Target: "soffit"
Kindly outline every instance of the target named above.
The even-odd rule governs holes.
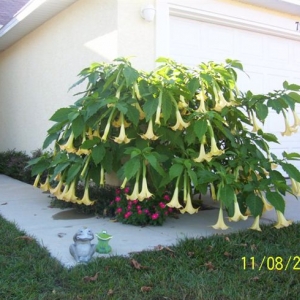
[[[31,0],[20,10],[13,16],[11,20],[6,23],[0,30],[0,52],[6,49],[23,37],[41,25],[45,22],[77,1],[79,0]]]

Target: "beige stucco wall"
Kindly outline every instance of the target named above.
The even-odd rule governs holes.
[[[81,69],[96,61],[109,61],[120,56],[134,56],[132,62],[134,67],[145,69],[151,69],[154,65],[155,54],[154,39],[154,32],[155,22],[145,22],[140,15],[140,7],[144,4],[142,0],[80,0],[48,21],[6,50],[0,53],[0,151],[11,149],[30,151],[40,148],[46,135],[48,129],[53,123],[47,120],[58,108],[68,106],[78,99],[72,96],[76,92],[84,88],[84,84],[75,89],[68,92],[69,87],[77,80],[77,75]]]

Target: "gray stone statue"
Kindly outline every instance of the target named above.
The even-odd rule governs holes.
[[[94,238],[94,235],[92,231],[88,228],[84,228],[77,231],[73,238],[74,242],[74,244],[70,245],[69,249],[70,253],[74,258],[77,262],[89,262],[96,250],[96,246],[95,244],[91,244],[91,242]]]

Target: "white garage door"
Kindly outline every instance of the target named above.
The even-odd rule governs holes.
[[[170,16],[170,49],[170,57],[181,63],[192,66],[200,63],[209,61],[224,62],[226,58],[240,60],[250,78],[244,74],[239,72],[238,85],[241,91],[246,92],[248,89],[255,93],[266,93],[276,89],[282,89],[282,83],[286,80],[290,83],[295,83],[300,84],[300,42],[283,38],[220,25],[212,24],[179,17]],[[282,137],[280,133],[285,130],[283,116],[272,113],[269,118],[264,127],[264,131],[273,133],[277,136],[281,144],[271,144],[271,151],[279,157],[283,151],[300,153],[300,132],[288,137]],[[300,162],[295,162],[295,164],[300,170]],[[300,107],[297,105],[297,111],[300,116]],[[292,115],[289,122],[293,122]]]

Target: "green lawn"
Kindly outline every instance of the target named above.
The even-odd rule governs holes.
[[[121,257],[99,258],[86,265],[79,265],[71,269],[63,268],[58,261],[50,257],[46,249],[41,247],[24,232],[19,230],[16,226],[0,217],[0,235],[2,239],[0,249],[0,299],[109,299],[122,299],[126,300],[141,299],[184,299],[188,300],[203,299],[207,300],[212,299],[222,300],[229,299],[275,299],[292,300],[300,299],[300,223],[294,224],[290,227],[278,230],[270,226],[261,226],[264,232],[244,231],[232,234],[217,235],[207,238],[182,240],[178,245],[167,248],[138,253],[128,257]],[[291,256],[290,264],[286,263]]]

